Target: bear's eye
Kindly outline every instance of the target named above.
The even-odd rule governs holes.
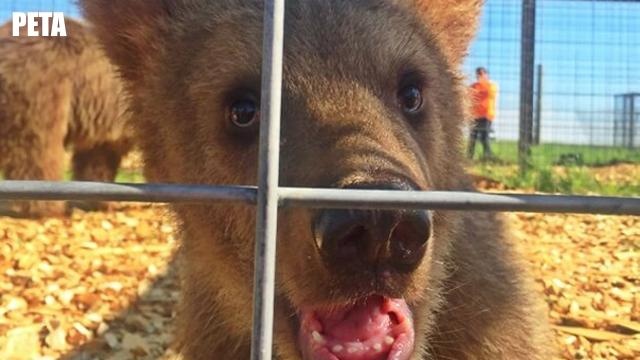
[[[423,106],[423,101],[422,92],[420,87],[416,85],[409,85],[404,87],[399,91],[398,96],[398,102],[403,112],[409,115],[415,114],[421,110]]]
[[[229,119],[232,125],[240,129],[248,129],[256,127],[259,122],[260,114],[258,104],[253,99],[241,99],[233,102],[230,107],[229,115]]]

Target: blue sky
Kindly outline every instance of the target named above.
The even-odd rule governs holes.
[[[74,4],[76,0],[0,0],[0,19],[9,19],[12,11],[63,11],[70,16],[79,17],[79,12],[77,8]]]
[[[536,22],[536,64],[543,64],[542,121],[542,141],[549,142],[593,143],[606,145],[613,142],[614,94],[640,91],[640,5],[639,1],[538,0],[538,10]],[[479,34],[472,47],[470,55],[464,66],[465,72],[471,81],[475,66],[487,66],[493,79],[500,84],[499,117],[495,123],[496,137],[514,139],[517,135],[519,92],[520,35],[521,0],[488,0]],[[8,18],[12,10],[26,11],[35,10],[63,11],[72,16],[80,16],[72,0],[0,0],[0,18]]]
[[[613,142],[614,94],[640,91],[640,1],[596,1],[538,0],[536,24],[536,65],[543,65],[542,118],[542,141],[550,142],[590,143],[607,145]],[[521,2],[513,0],[489,0],[485,9],[481,29],[465,65],[466,73],[472,76],[475,66],[486,66],[500,86],[500,116],[495,124],[497,137],[516,138],[518,122]]]

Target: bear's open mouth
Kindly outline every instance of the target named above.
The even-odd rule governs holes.
[[[361,300],[357,304],[340,307],[334,307],[330,310],[316,309],[303,309],[300,313],[299,344],[304,360],[407,360],[413,352],[414,344],[414,330],[412,314],[406,302],[401,299],[391,299],[378,296],[374,296]]]

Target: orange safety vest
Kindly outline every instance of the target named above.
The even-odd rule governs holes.
[[[493,82],[489,81],[478,81],[471,86],[472,90],[472,113],[475,118],[486,118],[490,121],[494,120],[496,113],[496,101],[498,89],[497,85]]]

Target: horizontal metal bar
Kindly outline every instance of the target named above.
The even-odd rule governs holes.
[[[284,187],[279,189],[280,207],[297,206],[319,208],[380,208],[385,209],[418,208],[460,210],[535,212],[612,214],[617,215],[640,215],[640,197],[613,197],[525,194],[507,194],[467,192],[431,191],[422,192],[410,191],[325,189]],[[238,201],[252,204],[256,204],[256,188],[251,186],[184,185],[172,184],[125,184],[81,182],[11,181],[0,181],[0,200],[76,200],[172,203],[198,203],[216,201]]]
[[[432,191],[411,192],[403,191],[377,190],[354,190],[299,188],[280,188],[280,205],[284,207],[301,206],[323,208],[366,208],[389,209],[412,208],[460,210],[501,211],[528,212],[584,213],[591,213],[621,215],[640,215],[640,198],[554,195],[520,194],[491,194],[474,192]]]
[[[8,180],[0,182],[0,200],[67,200],[90,201],[114,201],[164,203],[197,203],[213,201],[238,201],[252,204],[256,203],[256,188],[252,186],[187,185],[179,184],[138,184],[91,182],[59,182],[37,181],[23,181]]]

